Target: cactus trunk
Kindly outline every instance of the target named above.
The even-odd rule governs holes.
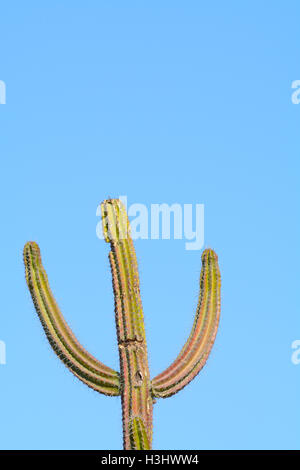
[[[153,403],[151,392],[151,383],[148,365],[147,350],[142,305],[140,294],[139,279],[135,250],[129,233],[130,229],[126,213],[122,205],[115,201],[103,201],[102,208],[103,228],[105,240],[111,244],[111,249],[109,256],[113,281],[113,286],[115,302],[115,315],[120,363],[120,375],[123,422],[123,443],[126,450],[138,449],[143,450],[150,449],[152,440],[152,425]]]

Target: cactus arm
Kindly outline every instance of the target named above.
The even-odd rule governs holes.
[[[122,404],[124,449],[129,450],[151,449],[152,437],[152,416],[153,400],[148,365],[146,340],[145,335],[142,305],[140,295],[139,280],[136,256],[132,240],[130,234],[129,223],[125,209],[121,202],[115,199],[105,200],[101,205],[104,237],[106,241],[110,243],[111,249],[109,257],[111,267],[115,302],[115,314],[120,361],[120,379],[122,386]]]
[[[106,395],[115,396],[120,395],[119,374],[115,371],[101,363],[90,354],[82,347],[65,321],[57,305],[49,286],[47,275],[42,263],[39,246],[34,242],[28,242],[24,248],[24,259],[26,279],[29,290],[35,307],[45,332],[50,344],[57,355],[70,370],[77,377],[91,388]]]
[[[212,249],[206,249],[202,255],[202,266],[200,278],[200,291],[195,320],[189,337],[176,359],[167,369],[152,380],[152,393],[154,397],[160,398],[166,398],[176,393],[189,383],[200,371],[205,364],[214,342],[216,335],[219,321],[220,311],[220,300],[221,280],[217,255]]]

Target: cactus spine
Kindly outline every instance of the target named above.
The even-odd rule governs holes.
[[[121,396],[123,420],[123,443],[126,450],[144,450],[151,449],[152,441],[152,421],[153,403],[156,398],[166,398],[178,392],[196,376],[205,364],[215,339],[220,315],[220,295],[221,281],[217,255],[209,248],[202,253],[202,266],[200,278],[200,292],[196,315],[190,335],[175,361],[163,372],[151,381],[149,372],[146,341],[136,256],[134,247],[130,234],[130,226],[124,206],[118,199],[108,199],[101,204],[104,237],[111,247],[109,258],[111,267],[115,305],[115,315],[120,363],[120,373],[106,366],[91,355],[82,347],[65,321],[57,305],[49,286],[47,275],[42,263],[39,247],[35,242],[28,242],[24,248],[24,257],[26,280],[34,305],[51,346],[57,355],[80,380],[96,391],[111,396]]]

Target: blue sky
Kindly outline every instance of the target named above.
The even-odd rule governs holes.
[[[291,363],[291,343],[300,337],[298,282],[299,270],[299,128],[300,106],[292,104],[292,81],[300,80],[299,59],[300,42],[299,29],[300,2],[296,1],[216,1],[212,2],[148,1],[12,1],[1,4],[0,25],[0,76],[7,88],[6,105],[0,105],[1,198],[2,202],[0,339],[6,343],[7,365],[0,365],[0,447],[6,449],[117,449],[122,447],[120,400],[97,395],[75,379],[55,357],[43,334],[25,285],[22,252],[25,241],[32,240],[39,242],[51,285],[66,319],[84,346],[103,362],[118,369],[118,361],[107,245],[96,237],[96,207],[104,198],[127,195],[129,203],[205,204],[205,246],[217,250],[222,276],[222,311],[218,336],[208,363],[195,380],[179,394],[154,405],[154,449],[300,449],[299,367]],[[190,330],[196,308],[201,258],[201,251],[186,251],[184,240],[138,240],[136,244],[147,333],[151,375],[161,372],[175,358]]]

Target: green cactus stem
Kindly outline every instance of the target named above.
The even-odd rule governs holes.
[[[120,362],[122,389],[123,433],[125,449],[140,448],[150,448],[152,440],[152,415],[153,401],[148,363],[142,304],[140,294],[138,269],[135,251],[132,240],[129,234],[130,230],[128,218],[123,205],[113,199],[102,202],[102,211],[103,229],[105,240],[110,243],[111,249],[109,256],[113,280],[113,285],[115,301],[115,312]],[[139,434],[136,429],[142,429],[142,435],[146,435],[147,439],[136,439]]]
[[[147,450],[152,448],[152,426],[153,404],[156,398],[166,398],[178,392],[198,374],[207,360],[216,336],[220,312],[220,297],[221,281],[217,255],[209,248],[202,253],[202,266],[200,278],[200,291],[195,320],[189,337],[175,361],[163,372],[151,381],[149,371],[147,349],[137,263],[134,246],[130,234],[130,226],[124,206],[118,199],[108,199],[101,204],[104,240],[110,244],[111,250],[109,254],[115,303],[115,316],[120,363],[120,373],[106,366],[91,355],[82,347],[65,321],[57,305],[49,286],[47,275],[42,263],[39,247],[35,242],[28,242],[24,248],[24,259],[27,284],[33,300],[34,305],[51,346],[57,355],[75,376],[94,390],[109,396],[121,395],[123,423],[123,442],[125,450]]]
[[[221,280],[217,256],[213,250],[207,248],[202,255],[202,267],[200,277],[200,291],[196,314],[192,330],[189,337],[175,361],[163,372],[157,376],[152,381],[153,395],[158,398],[160,397],[165,398],[174,394],[180,390],[192,380],[199,372],[205,364],[215,340],[218,327],[220,311],[220,296]]]
[[[38,245],[33,242],[29,242],[25,245],[24,252],[24,259],[27,284],[31,294],[35,308],[38,314],[47,337],[55,353],[76,376],[90,387],[97,391],[107,395],[116,396],[120,395],[120,381],[118,373],[101,363],[91,355],[82,347],[65,321],[57,305],[50,288],[46,272],[42,264],[40,252]]]

